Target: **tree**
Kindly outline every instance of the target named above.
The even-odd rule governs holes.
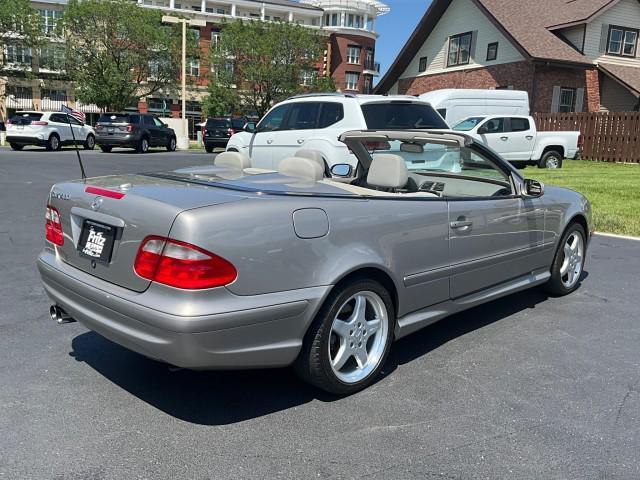
[[[76,97],[84,103],[92,103],[110,110],[121,110],[135,102],[137,98],[159,93],[167,94],[179,79],[181,64],[181,25],[162,26],[161,11],[143,8],[127,0],[71,0],[58,26],[66,38],[66,71],[76,85]],[[194,51],[193,39],[188,43]]]
[[[239,99],[235,91],[232,89],[215,82],[210,81],[208,87],[208,96],[204,98],[202,106],[202,111],[205,116],[210,117],[229,115],[237,113],[240,108]]]
[[[239,104],[241,100],[248,105],[249,109],[261,116],[275,103],[293,95],[306,91],[313,91],[316,83],[323,89],[329,88],[326,82],[316,82],[310,87],[302,87],[301,76],[303,72],[316,70],[323,50],[324,41],[316,31],[297,25],[285,22],[237,21],[224,27],[218,42],[212,43],[211,52],[211,63],[214,69],[214,74],[210,83],[215,82],[214,93],[220,92],[220,88],[226,88]]]

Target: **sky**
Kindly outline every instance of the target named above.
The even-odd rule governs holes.
[[[431,2],[430,0],[381,0],[391,8],[390,13],[378,18],[376,22],[376,29],[380,35],[376,43],[376,61],[381,62],[381,79],[391,65],[413,31],[415,27],[427,9]]]

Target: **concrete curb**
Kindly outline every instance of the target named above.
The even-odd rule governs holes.
[[[615,238],[629,240],[640,241],[640,237],[628,236],[615,234],[600,232],[596,232],[593,234],[600,236]]]

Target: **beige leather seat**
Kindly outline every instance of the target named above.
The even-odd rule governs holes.
[[[367,176],[367,184],[372,187],[379,188],[383,188],[395,190],[404,188],[408,181],[408,171],[405,160],[400,156],[392,154],[376,154],[370,166]]]
[[[278,172],[284,175],[303,178],[314,181],[322,180],[324,175],[324,171],[318,162],[306,158],[298,157],[290,157],[280,161],[278,168]]]
[[[214,165],[220,167],[237,170],[243,170],[247,168],[251,167],[250,159],[246,156],[238,152],[222,152],[217,155],[214,160]]]
[[[309,159],[318,163],[327,176],[329,176],[330,172],[328,167],[323,157],[322,151],[315,150],[301,149],[296,152],[294,156],[296,157]]]

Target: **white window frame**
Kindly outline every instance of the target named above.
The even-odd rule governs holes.
[[[5,60],[7,64],[22,65],[31,67],[33,59],[32,54],[31,48],[18,44],[9,44],[5,46]]]
[[[357,91],[358,89],[359,77],[360,77],[359,73],[353,72],[347,72],[345,75],[345,89],[348,90]]]
[[[575,111],[576,93],[576,88],[562,87],[560,89],[560,95],[558,103],[558,112],[563,113],[570,113]],[[571,98],[570,104],[562,100],[566,100],[565,94],[571,94],[570,100]]]
[[[48,9],[40,9],[39,12],[41,19],[41,25],[42,33],[46,36],[50,36],[53,34],[58,21],[62,16],[62,11],[58,10]]]
[[[348,46],[347,49],[347,63],[349,64],[360,65],[361,47],[355,46]]]
[[[198,58],[193,58],[188,60],[187,65],[187,76],[198,77],[200,76],[200,59]]]

